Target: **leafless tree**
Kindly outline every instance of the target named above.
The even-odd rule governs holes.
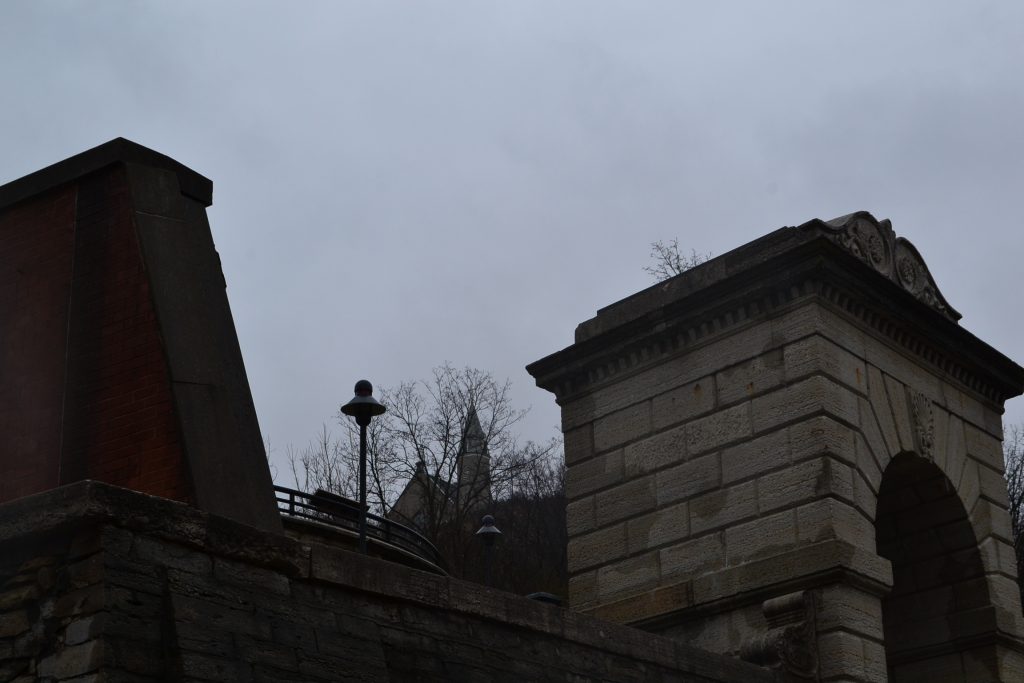
[[[286,449],[289,464],[296,488],[310,492],[320,489],[351,498],[356,495],[356,476],[358,464],[358,450],[352,451],[345,443],[334,436],[326,424],[322,424],[320,432],[303,449],[299,450],[290,445]]]
[[[1008,491],[1009,509],[1012,525],[1019,578],[1024,576],[1024,428],[1020,425],[1011,425],[1004,430],[1003,450],[1005,465],[1005,475]]]
[[[651,254],[652,264],[644,267],[644,271],[650,274],[659,282],[666,280],[709,260],[713,256],[709,254],[700,254],[693,249],[688,257],[680,249],[678,239],[673,239],[666,243],[660,240],[651,243]]]
[[[472,368],[458,369],[447,363],[434,369],[430,380],[404,382],[395,387],[375,390],[376,397],[387,406],[387,413],[373,420],[368,429],[367,499],[374,511],[414,525],[440,548],[454,574],[463,576],[477,550],[473,534],[486,507],[524,492],[542,490],[544,474],[560,462],[560,443],[556,438],[541,444],[519,441],[516,428],[528,411],[512,407],[509,381],[497,381],[490,373]],[[358,463],[358,426],[339,415],[341,435],[335,438],[325,426],[305,449],[288,453],[296,487],[308,491],[319,489],[354,498]],[[471,412],[479,424],[479,440],[486,446],[487,466],[466,467],[463,456]]]

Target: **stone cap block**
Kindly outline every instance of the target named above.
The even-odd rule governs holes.
[[[204,206],[212,205],[212,181],[165,155],[126,139],[120,137],[68,158],[6,184],[0,186],[0,210],[86,175],[117,163],[133,163],[172,171],[177,175],[182,194],[200,202]]]

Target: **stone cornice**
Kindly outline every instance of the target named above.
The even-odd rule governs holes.
[[[658,364],[672,356],[734,333],[743,326],[778,315],[792,306],[814,300],[836,310],[868,332],[949,377],[990,402],[999,403],[1024,391],[1024,369],[956,324],[959,314],[948,306],[913,246],[885,232],[885,225],[862,212],[828,223],[815,220],[795,228],[784,228],[599,311],[597,317],[578,326],[576,343],[526,367],[540,387],[552,391],[560,401],[589,391],[635,371]],[[893,256],[878,258],[879,266],[871,265],[872,227]],[[900,255],[918,271],[916,277],[898,275]]]

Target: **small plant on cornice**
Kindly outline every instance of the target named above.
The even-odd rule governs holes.
[[[644,267],[643,270],[653,276],[658,283],[682,273],[707,261],[713,257],[711,253],[701,254],[692,249],[689,256],[681,252],[678,239],[673,239],[667,243],[660,240],[651,243],[651,249],[650,256],[652,260],[652,264]]]

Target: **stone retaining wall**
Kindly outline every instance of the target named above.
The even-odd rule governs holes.
[[[305,545],[172,502],[93,482],[84,482],[3,505],[0,515],[0,679],[19,681],[290,681],[730,681],[749,683],[776,681],[771,671],[666,639],[470,583],[415,570],[321,545]]]

